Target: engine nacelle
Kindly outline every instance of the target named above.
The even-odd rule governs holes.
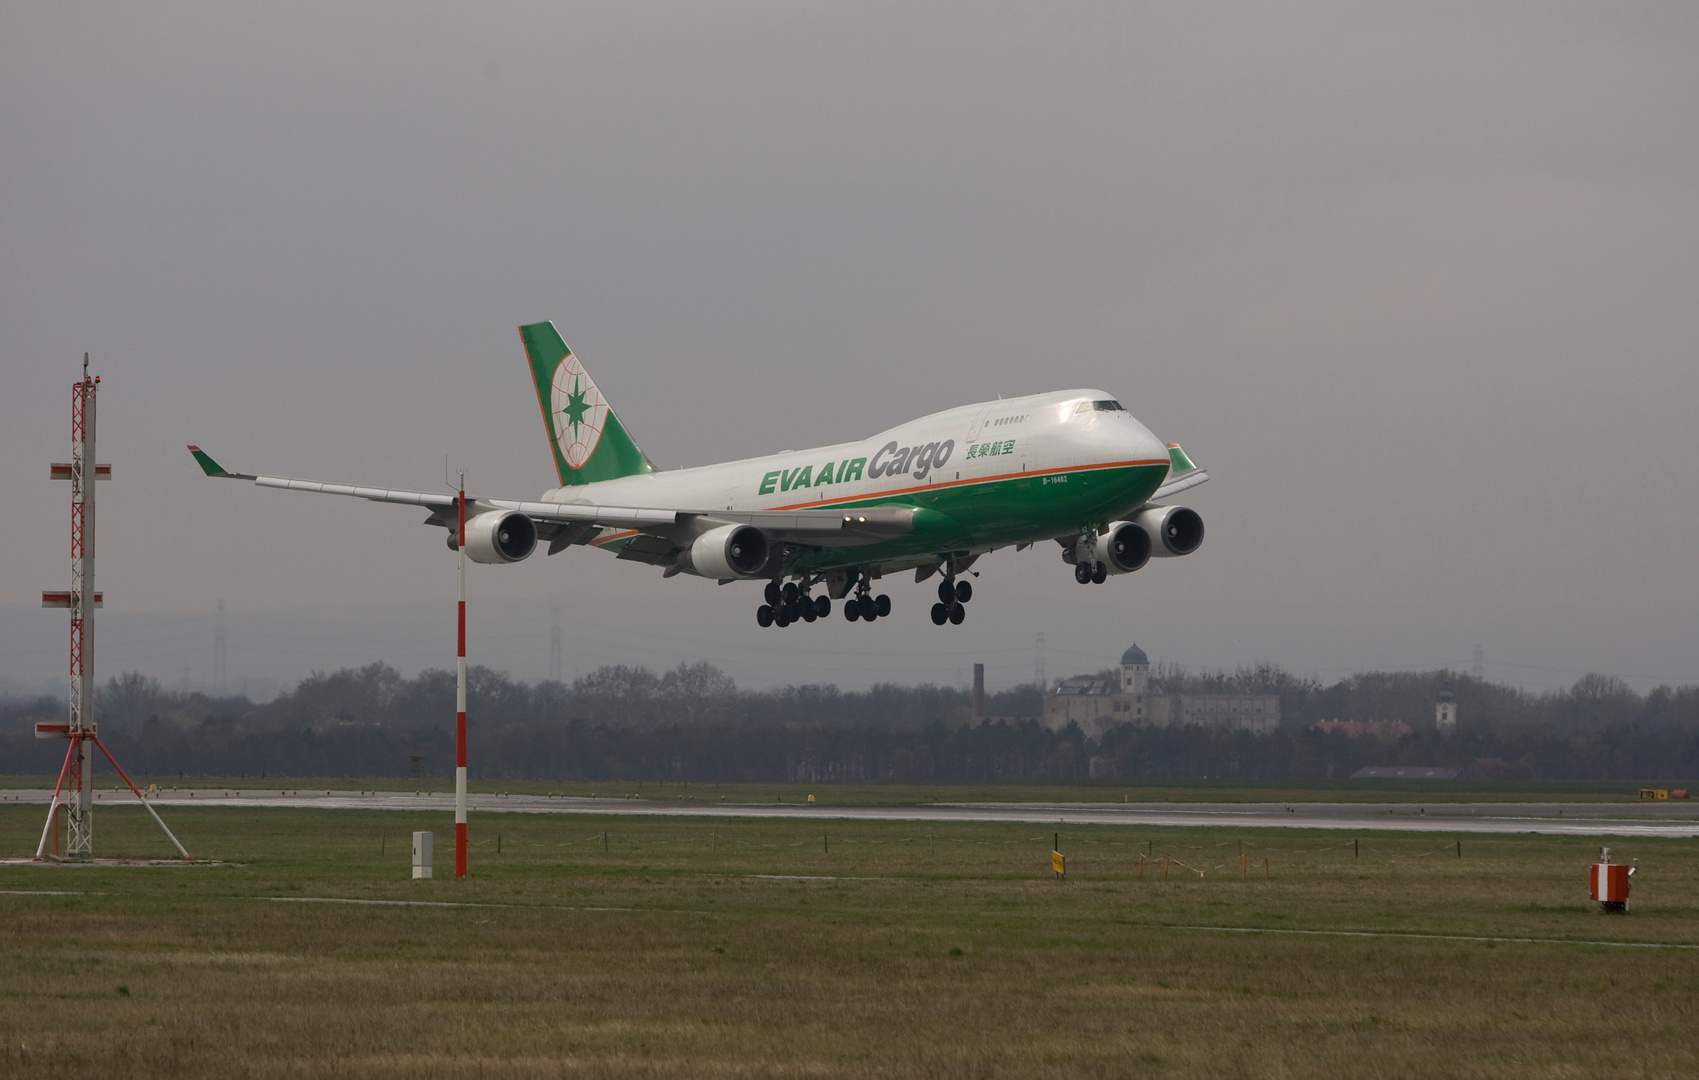
[[[1109,574],[1114,575],[1134,572],[1144,566],[1152,553],[1152,541],[1150,533],[1138,523],[1131,521],[1119,521],[1110,523],[1105,534],[1096,539],[1096,555],[1105,565]]]
[[[703,534],[694,541],[689,551],[691,567],[703,577],[719,580],[746,579],[764,576],[769,557],[769,545],[763,533],[753,526],[732,524],[718,527]]]
[[[1150,506],[1130,519],[1146,531],[1151,541],[1150,556],[1155,557],[1172,557],[1190,554],[1200,546],[1204,537],[1204,526],[1200,515],[1188,508],[1176,506]]]
[[[523,560],[533,553],[537,544],[537,532],[535,524],[527,515],[514,511],[498,511],[483,512],[466,521],[466,555],[475,562],[487,564],[511,563]]]

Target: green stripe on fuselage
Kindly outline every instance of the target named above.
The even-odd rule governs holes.
[[[847,509],[880,506],[912,506],[926,512],[916,515],[914,532],[898,539],[860,547],[812,550],[799,559],[794,569],[809,570],[893,560],[924,554],[1010,545],[1073,533],[1083,527],[1115,519],[1144,505],[1169,473],[1167,464],[1145,464],[1018,476],[914,491],[892,496],[873,495],[857,499],[807,505]]]

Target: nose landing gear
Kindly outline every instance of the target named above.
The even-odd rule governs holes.
[[[1076,581],[1082,584],[1091,583],[1104,583],[1108,577],[1107,564],[1100,562],[1082,562],[1075,565],[1075,575]]]
[[[1074,544],[1071,551],[1064,550],[1064,560],[1074,563],[1074,575],[1077,582],[1083,584],[1093,583],[1102,584],[1107,580],[1109,567],[1107,563],[1097,558],[1097,538],[1095,533],[1087,533],[1079,538]]]

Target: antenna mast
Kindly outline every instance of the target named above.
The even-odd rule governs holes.
[[[112,466],[95,462],[98,377],[89,377],[89,354],[84,352],[82,380],[72,385],[72,462],[51,464],[50,477],[72,482],[71,544],[72,588],[67,591],[43,591],[42,607],[69,609],[70,615],[68,719],[65,724],[37,723],[37,738],[67,738],[68,747],[35,857],[38,862],[47,857],[50,840],[59,855],[60,832],[54,826],[64,817],[64,858],[82,860],[92,859],[92,820],[93,782],[90,744],[99,749],[162,828],[185,860],[190,856],[99,739],[96,726],[93,657],[93,610],[102,606],[103,595],[95,589],[95,482],[110,479]]]

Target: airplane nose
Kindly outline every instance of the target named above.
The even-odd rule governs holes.
[[[1133,420],[1133,431],[1129,432],[1127,448],[1130,460],[1151,461],[1159,459],[1166,460],[1169,456],[1167,445],[1140,422]]]

